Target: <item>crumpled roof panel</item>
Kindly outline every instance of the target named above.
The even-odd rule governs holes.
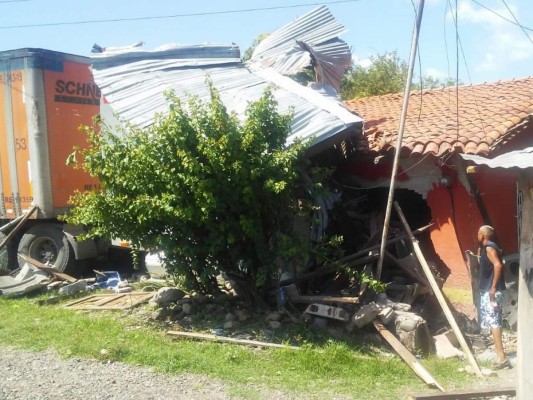
[[[255,62],[267,67],[272,67],[282,74],[287,75],[292,75],[311,65],[312,59],[319,82],[330,84],[338,91],[340,82],[346,69],[351,65],[351,52],[349,46],[343,41],[337,37],[348,30],[336,20],[326,6],[321,6],[301,16],[272,33],[259,43],[253,53],[250,62]]]
[[[406,120],[402,145],[402,155],[419,155],[431,153],[440,156],[453,149],[459,152],[470,154],[487,155],[511,137],[521,132],[531,125],[533,117],[533,77],[473,85],[465,85],[458,88],[458,104],[455,87],[410,93],[409,108]],[[402,106],[403,94],[398,93],[351,100],[346,102],[347,107],[365,120],[364,135],[368,143],[368,149],[372,152],[383,153],[394,149],[396,144]]]
[[[491,159],[479,156],[462,154],[462,158],[473,162],[479,165],[486,165],[491,168],[505,168],[503,169],[517,168],[524,169],[529,168],[533,169],[533,147],[527,148],[506,153]]]
[[[314,146],[341,132],[359,133],[363,120],[347,110],[341,102],[330,96],[325,96],[309,87],[305,87],[269,68],[246,66],[234,58],[216,57],[211,58],[208,50],[203,51],[194,45],[194,50],[202,55],[201,59],[193,60],[185,45],[177,48],[162,51],[140,52],[138,48],[134,49],[130,55],[126,49],[120,56],[113,52],[107,61],[105,52],[92,56],[94,78],[107,102],[115,113],[121,118],[140,127],[146,127],[153,124],[156,113],[165,113],[169,106],[164,92],[172,89],[177,96],[185,100],[194,95],[201,100],[209,100],[210,93],[206,83],[208,76],[219,92],[222,100],[229,110],[236,112],[239,117],[243,119],[245,110],[249,102],[259,99],[268,85],[274,85],[273,93],[279,104],[279,111],[284,112],[292,111],[294,115],[287,144],[291,143],[298,137],[303,139],[315,137]],[[227,51],[216,47],[217,54],[231,54],[233,46],[229,45]]]

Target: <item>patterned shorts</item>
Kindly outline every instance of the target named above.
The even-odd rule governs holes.
[[[501,328],[503,323],[502,313],[503,303],[503,291],[496,291],[495,295],[496,305],[491,304],[489,292],[481,292],[480,299],[480,310],[479,314],[480,320],[480,324],[481,328],[489,329],[496,328]]]

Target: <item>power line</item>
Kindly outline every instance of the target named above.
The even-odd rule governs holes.
[[[523,25],[521,25],[518,21],[516,17],[510,8],[507,4],[505,0],[502,0],[503,3],[513,18],[516,22],[516,23],[521,29],[524,33],[530,42],[533,44],[533,41],[529,35],[526,31]]]
[[[4,1],[0,1],[0,5],[2,3],[12,3],[27,2],[32,0],[2,0]]]
[[[518,26],[524,29],[529,31],[533,31],[533,28],[530,28],[520,24],[515,18],[515,21],[511,20],[488,7],[476,0],[470,0],[475,3],[481,7],[484,8],[490,12],[506,21]]]
[[[105,19],[97,20],[86,20],[67,22],[46,23],[18,25],[0,26],[0,29],[14,29],[38,27],[60,26],[67,25],[75,25],[99,23],[134,21],[177,18],[216,15],[253,12],[274,10],[295,8],[311,6],[358,2],[359,0],[335,0],[337,1],[308,3],[303,3],[291,5],[257,8],[241,9],[205,12],[168,15],[124,18]],[[6,0],[9,1],[31,1],[29,0]]]

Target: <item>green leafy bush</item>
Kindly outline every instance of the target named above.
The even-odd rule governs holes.
[[[92,227],[88,236],[119,237],[139,248],[159,248],[165,253],[167,270],[185,275],[192,288],[204,292],[217,291],[216,276],[222,272],[238,283],[240,288],[256,296],[264,294],[281,265],[300,251],[300,243],[293,233],[293,219],[296,214],[308,212],[310,193],[298,177],[307,145],[299,141],[285,148],[290,129],[291,114],[279,114],[271,88],[258,101],[249,104],[244,123],[226,110],[215,88],[211,85],[211,102],[204,103],[192,98],[185,104],[172,93],[167,94],[170,107],[167,115],[159,117],[154,125],[145,129],[128,126],[122,129],[108,127],[100,123],[99,129],[85,127],[89,145],[87,149],[77,149],[70,162],[100,179],[101,191],[78,193],[72,197],[73,209],[65,218],[68,222]]]

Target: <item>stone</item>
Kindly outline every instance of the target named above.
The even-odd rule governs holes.
[[[426,354],[430,354],[435,352],[435,344],[433,338],[430,333],[425,320],[417,314],[401,312],[397,312],[395,323],[396,329],[396,335],[398,336],[401,343],[412,352],[420,352]]]
[[[280,312],[275,311],[270,313],[265,317],[266,322],[267,321],[280,321],[282,316]]]
[[[449,339],[448,335],[444,332],[443,334],[437,335],[433,337],[435,344],[436,350],[436,354],[438,358],[445,359],[455,357],[464,358],[465,356],[464,352],[455,347]]]
[[[399,325],[399,329],[400,329],[405,332],[410,332],[414,331],[417,327],[419,323],[420,322],[413,319],[404,319]]]
[[[224,329],[234,329],[238,327],[239,326],[239,322],[234,320],[229,321],[225,322],[224,327]]]
[[[282,323],[278,321],[274,321],[273,320],[269,321],[270,328],[275,330],[281,328]]]
[[[237,316],[234,314],[230,312],[226,314],[225,320],[228,321],[235,321],[237,320]]]
[[[171,315],[171,311],[167,308],[162,307],[164,308],[159,308],[154,311],[151,316],[152,319],[157,320],[164,320]]]
[[[194,302],[201,305],[204,304],[208,304],[206,303],[210,302],[210,298],[208,296],[201,294],[196,294],[192,297],[194,301]]]
[[[193,309],[193,305],[189,303],[184,303],[182,306],[182,312],[186,314],[186,315],[190,315],[192,313]]]
[[[183,319],[188,315],[182,311],[173,315],[172,320],[174,321],[178,321]]]
[[[239,310],[235,310],[234,313],[237,318],[237,320],[242,322],[247,320],[248,318],[248,313],[246,310],[238,309]]]
[[[313,317],[312,321],[312,325],[316,328],[324,330],[327,329],[328,325],[328,319],[320,317]]]
[[[164,287],[159,289],[152,299],[152,301],[161,306],[162,305],[170,303],[175,302],[180,299],[181,299],[185,296],[185,292],[183,290],[173,287]]]
[[[411,306],[410,304],[402,303],[394,303],[393,309],[396,311],[399,311],[408,312],[411,310]]]

